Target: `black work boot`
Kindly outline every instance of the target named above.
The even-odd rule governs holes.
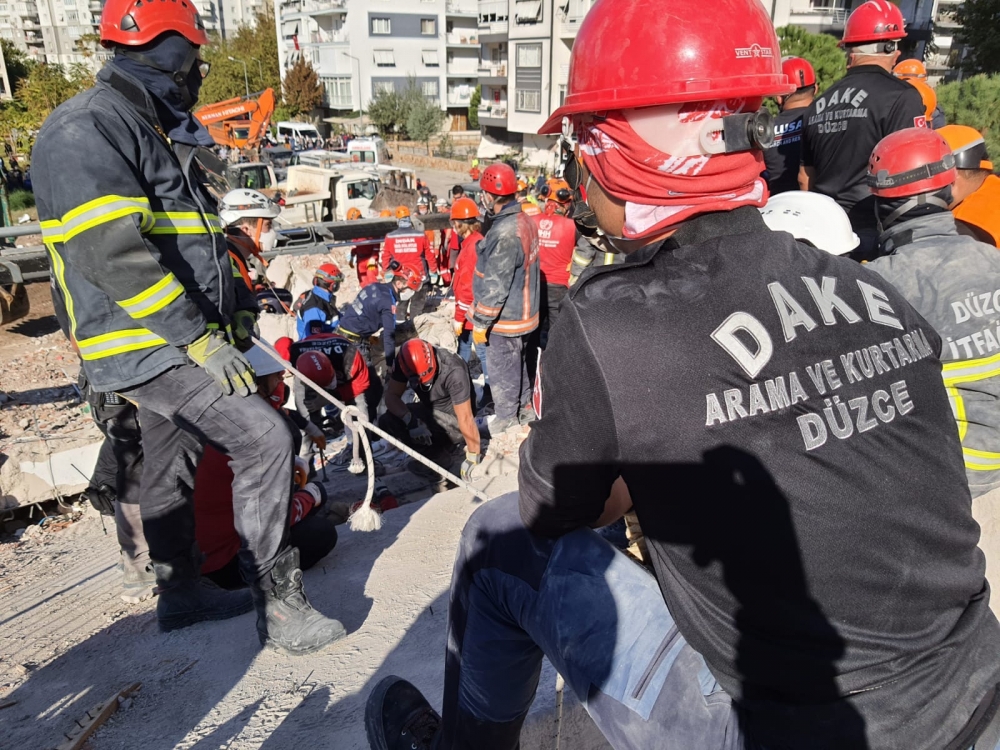
[[[344,637],[347,631],[339,621],[325,617],[311,606],[304,592],[297,548],[288,546],[278,557],[269,575],[274,585],[269,589],[262,589],[258,583],[250,587],[258,616],[257,629],[261,644],[267,647],[296,655],[312,653]]]
[[[200,577],[200,556],[191,556],[164,563],[152,562],[158,586],[157,619],[161,631],[166,632],[186,627],[200,622],[227,619],[250,611],[254,607],[252,598],[248,591],[229,591],[221,588],[209,580]]]
[[[430,705],[417,688],[407,681],[395,676],[389,676],[380,681],[368,698],[365,711],[365,724],[367,736],[371,750],[432,750],[435,738],[440,732],[441,720],[439,715]]]
[[[477,411],[484,410],[487,406],[491,406],[495,403],[492,394],[491,387],[488,383],[483,386],[481,398],[477,404]]]

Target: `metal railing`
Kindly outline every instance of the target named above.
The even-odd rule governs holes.
[[[478,75],[482,77],[507,77],[507,64],[505,61],[504,63],[487,65],[480,64],[478,68]]]
[[[457,32],[453,32],[446,35],[446,41],[448,44],[459,45],[478,45],[478,30],[470,29],[467,33]]]

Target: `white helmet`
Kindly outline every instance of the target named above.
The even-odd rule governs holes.
[[[230,191],[223,198],[220,204],[220,218],[224,225],[229,226],[244,218],[256,218],[273,219],[277,217],[281,210],[280,206],[270,200],[263,194],[257,191],[243,188]]]
[[[792,190],[772,196],[764,207],[760,209],[762,217],[771,230],[787,232],[797,239],[834,255],[846,255],[859,246],[860,239],[852,228],[848,216],[842,207],[831,198],[819,193]]]

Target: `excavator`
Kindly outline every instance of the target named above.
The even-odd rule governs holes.
[[[268,88],[249,96],[238,97],[200,107],[193,113],[198,120],[207,127],[213,139],[217,144],[240,150],[256,148],[267,133],[275,105],[275,94],[274,89]]]

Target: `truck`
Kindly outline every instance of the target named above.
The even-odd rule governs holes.
[[[411,210],[415,209],[418,194],[415,188],[416,177],[412,170],[398,169],[379,170],[352,164],[337,164],[326,167],[300,164],[289,167],[287,181],[284,186],[285,207],[278,221],[285,225],[296,225],[311,222],[344,221],[350,208],[357,207],[365,217],[384,208],[394,209],[397,205],[407,205]]]
[[[275,105],[275,94],[273,89],[269,88],[248,96],[233,98],[201,107],[192,113],[205,126],[216,143],[237,150],[256,149],[267,134]]]

